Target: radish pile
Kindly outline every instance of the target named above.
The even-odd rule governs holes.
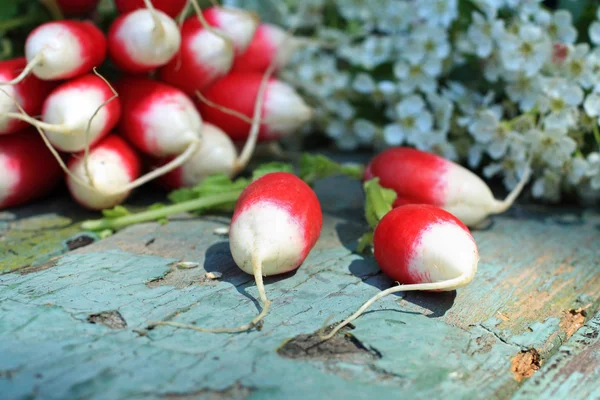
[[[77,204],[94,211],[112,208],[124,202],[134,189],[151,181],[172,189],[197,185],[209,176],[220,173],[232,177],[242,172],[251,158],[257,142],[292,134],[312,117],[311,110],[293,88],[273,77],[290,51],[285,45],[293,37],[273,26],[266,34],[257,16],[240,9],[215,6],[202,10],[196,0],[113,0],[118,14],[104,32],[90,20],[98,4],[97,0],[57,0],[56,4],[68,19],[59,19],[41,24],[31,31],[26,39],[22,57],[0,62],[0,135],[11,135],[0,143],[1,160],[6,171],[0,186],[0,208],[20,205],[47,193],[63,181]],[[39,155],[40,177],[23,181],[31,154]],[[260,64],[253,63],[243,70],[244,59],[252,59],[259,49],[265,49]],[[107,80],[102,72],[108,63],[121,72]],[[21,148],[31,141],[32,153],[27,155]],[[211,107],[202,102],[203,97],[212,100]],[[62,170],[61,179],[55,179],[57,169]],[[279,51],[286,56],[275,60]]]

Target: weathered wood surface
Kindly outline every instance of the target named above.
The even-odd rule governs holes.
[[[272,398],[301,399],[324,398],[461,398],[536,398],[532,394],[558,393],[551,398],[564,398],[550,367],[557,361],[566,386],[574,379],[591,386],[593,381],[571,376],[577,372],[563,352],[567,346],[577,346],[571,353],[583,354],[598,344],[581,344],[580,333],[568,339],[596,311],[600,297],[600,257],[597,243],[600,216],[592,212],[578,213],[516,206],[510,213],[496,218],[490,229],[475,232],[482,259],[476,279],[470,286],[452,293],[408,293],[383,299],[355,323],[350,336],[336,338],[323,346],[307,334],[317,331],[330,316],[339,321],[379,290],[394,284],[380,273],[373,259],[352,254],[352,249],[363,230],[361,186],[340,178],[320,182],[316,187],[326,215],[322,238],[303,266],[295,273],[266,280],[267,292],[274,303],[262,330],[239,334],[207,334],[166,327],[148,330],[148,321],[166,319],[209,327],[236,326],[249,320],[257,313],[256,292],[252,277],[239,271],[231,259],[226,238],[216,235],[213,230],[228,223],[225,217],[182,218],[167,225],[145,224],[129,228],[112,237],[73,251],[44,266],[0,275],[0,397],[8,399],[41,398],[47,399]],[[590,371],[599,371],[599,362],[590,355],[582,355]],[[199,262],[198,268],[180,269],[175,266],[178,261]],[[221,280],[207,280],[205,272],[222,272]],[[543,389],[534,388],[538,379]]]

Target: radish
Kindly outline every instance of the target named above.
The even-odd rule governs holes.
[[[476,243],[469,230],[460,220],[444,210],[431,205],[412,205],[399,206],[384,215],[375,228],[373,240],[375,258],[382,271],[400,285],[382,291],[363,304],[354,314],[339,324],[327,335],[323,339],[329,339],[343,327],[357,318],[377,300],[392,293],[421,290],[428,291],[450,291],[464,286],[471,282],[476,273],[479,260],[479,255]]]
[[[321,231],[322,223],[322,211],[316,194],[307,184],[293,174],[285,172],[273,172],[260,177],[245,188],[236,203],[230,226],[230,249],[235,262],[246,273],[253,274],[263,306],[261,313],[248,324],[233,329],[205,329],[169,321],[156,322],[155,325],[169,325],[191,329],[203,332],[239,332],[249,330],[260,323],[269,310],[271,301],[267,298],[263,282],[263,276],[272,276],[292,271],[302,264],[318,239]]]
[[[233,176],[236,171],[237,150],[230,138],[221,130],[212,124],[204,123],[202,129],[202,141],[197,151],[180,167],[160,177],[158,180],[162,185],[170,189],[175,189],[183,187],[191,187],[196,185],[203,181],[207,176],[215,174],[224,174],[230,177]],[[157,161],[156,165],[164,165],[171,161],[173,157]]]
[[[289,38],[286,32],[282,29],[274,25],[266,23],[261,23],[257,29],[253,38],[246,50],[235,58],[231,72],[254,72],[263,73],[275,58],[278,70],[285,66],[295,51],[302,42],[294,38]],[[280,47],[284,40],[289,40],[285,47]]]
[[[245,51],[252,40],[258,27],[259,21],[257,16],[241,9],[233,8],[215,7],[211,7],[203,11],[203,15],[209,25],[221,31],[232,40],[237,54],[240,54]]]
[[[58,184],[63,177],[59,165],[36,132],[30,129],[16,134],[0,136],[0,209],[22,204],[40,197],[46,194]]]
[[[495,199],[491,191],[484,181],[467,169],[453,162],[434,154],[406,147],[396,147],[385,150],[373,158],[366,168],[364,180],[369,180],[375,177],[379,177],[381,186],[392,189],[396,192],[397,196],[394,206],[413,203],[435,205],[449,212],[454,215],[467,225],[474,227],[479,225],[491,214],[502,213],[510,207],[518,196],[529,179],[531,172],[530,167],[526,168],[519,183],[503,201]]]
[[[54,147],[65,152],[77,152],[85,149],[87,144],[94,144],[109,132],[116,124],[120,118],[121,108],[119,100],[110,86],[104,79],[93,74],[87,74],[80,77],[70,80],[55,88],[48,96],[44,102],[42,110],[42,121],[38,121],[24,113],[5,113],[0,115],[23,120],[45,131],[45,135]]]
[[[74,16],[86,15],[95,10],[100,0],[57,0],[57,3],[60,9],[65,15]]]
[[[183,23],[181,30],[181,45],[179,51],[175,57],[158,71],[160,80],[177,87],[190,95],[205,89],[215,81],[229,72],[233,62],[235,49],[233,41],[229,37],[210,27],[195,2],[191,2],[196,8],[196,15],[189,18]]]
[[[144,9],[138,9],[118,17],[111,26],[108,33],[108,49],[111,58],[118,68],[129,73],[145,73],[164,65],[172,59],[179,49],[181,38],[177,25],[173,19],[161,11],[154,9],[150,0],[145,0],[148,8]]]
[[[182,12],[188,0],[153,0],[152,3],[155,9],[160,11],[172,18],[174,18]],[[145,8],[146,5],[144,0],[115,0],[114,2],[117,9],[122,15],[138,9]]]
[[[104,138],[89,151],[87,170],[84,161],[83,154],[72,155],[68,163],[68,167],[71,173],[66,180],[68,188],[74,200],[82,206],[89,209],[98,210],[114,207],[124,201],[131,191],[122,189],[128,186],[139,177],[141,168],[141,160],[135,151],[121,138],[112,133]],[[82,180],[85,184],[80,183]]]
[[[86,21],[64,20],[44,23],[36,28],[28,35],[25,45],[25,54],[28,64],[19,75],[10,81],[0,84],[5,85],[16,84],[25,78],[29,73],[33,73],[37,78],[44,80],[61,80],[73,78],[87,73],[102,63],[106,55],[106,40],[103,33],[93,23]]]
[[[270,79],[266,88],[264,103],[262,107],[262,115],[263,123],[260,128],[259,140],[275,140],[281,137],[290,135],[311,118],[313,112],[294,89],[284,82],[274,79]],[[232,73],[215,83],[203,93],[203,97],[211,103],[217,104],[222,108],[231,110],[248,118],[252,118],[253,112],[262,78],[262,74],[256,73]],[[208,104],[204,101],[198,101],[197,105],[204,119],[222,129],[235,141],[240,141],[247,138],[250,125],[247,119],[233,118],[227,112]]]
[[[18,111],[13,99],[17,100],[26,113],[33,115],[39,114],[42,108],[42,104],[50,91],[54,88],[55,84],[53,82],[43,81],[32,75],[30,75],[15,85],[4,88],[7,95],[0,95],[0,115],[3,114]],[[26,60],[23,56],[15,59],[0,62],[0,81],[6,82],[11,80],[16,77],[26,64]],[[26,122],[13,118],[0,116],[0,135],[17,132],[27,126]]]

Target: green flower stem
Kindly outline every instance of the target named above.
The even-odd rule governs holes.
[[[597,123],[594,123],[593,127],[593,131],[594,137],[599,147],[600,145],[600,130]]]
[[[210,207],[231,202],[236,201],[242,192],[242,189],[235,191],[212,195],[167,206],[158,209],[145,211],[138,213],[115,218],[106,218],[95,220],[89,220],[82,223],[82,229],[92,231],[117,230],[127,226],[145,222],[155,221],[176,214],[198,210],[206,207]]]

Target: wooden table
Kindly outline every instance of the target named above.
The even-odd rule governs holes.
[[[228,398],[275,399],[468,399],[472,398],[525,399],[600,399],[600,314],[596,314],[600,299],[600,215],[594,212],[517,205],[509,213],[496,217],[490,229],[474,232],[481,254],[480,268],[472,284],[454,293],[403,293],[383,299],[342,334],[323,345],[313,334],[329,319],[339,321],[374,294],[394,283],[380,273],[374,259],[353,254],[356,241],[363,231],[361,185],[339,177],[317,182],[316,188],[325,210],[324,228],[318,244],[298,272],[266,280],[267,293],[274,302],[262,329],[239,334],[206,334],[164,326],[148,329],[150,320],[171,320],[206,327],[238,326],[257,315],[257,294],[252,277],[238,270],[229,253],[227,238],[213,232],[227,224],[227,216],[182,217],[163,225],[151,223],[130,227],[102,241],[80,233],[76,222],[93,214],[80,211],[70,201],[60,197],[0,214],[0,282],[0,399],[213,399]],[[196,268],[178,268],[180,260],[198,263]],[[207,279],[206,272],[222,272],[222,279]]]

